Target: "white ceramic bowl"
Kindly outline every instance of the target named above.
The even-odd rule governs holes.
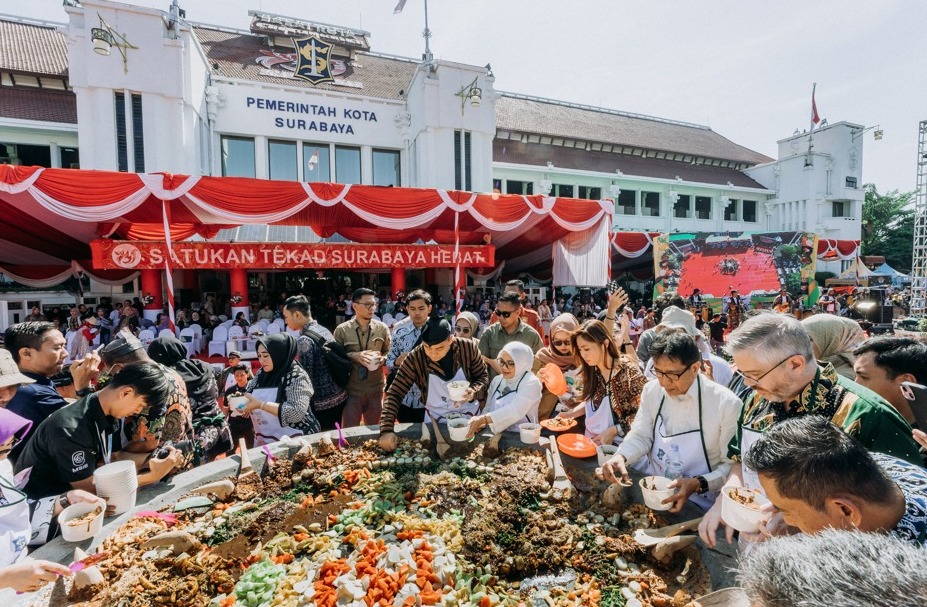
[[[764,505],[769,503],[768,499],[759,493],[755,493],[743,488],[730,487],[722,490],[722,509],[721,513],[722,519],[726,524],[739,531],[746,533],[755,533],[759,531],[759,524],[768,518],[770,514],[760,510]],[[730,496],[736,491],[740,496],[752,498],[754,508],[740,503]]]
[[[520,434],[520,441],[526,444],[535,444],[539,442],[541,431],[541,425],[534,423],[523,423],[518,426]]]
[[[470,418],[464,417],[447,419],[447,424],[449,431],[450,439],[454,441],[461,442],[466,440],[469,428],[469,422]]]
[[[234,396],[227,399],[227,405],[230,410],[234,410],[238,409],[247,405],[248,401],[247,397],[243,396]]]
[[[617,453],[618,447],[614,445],[609,444],[607,445],[597,445],[597,451],[598,464],[601,468],[613,456]]]
[[[128,475],[130,471],[134,475],[136,470],[134,461],[129,460],[124,460],[111,463],[100,467],[95,470],[93,475],[96,482],[109,479],[113,477],[124,477]]]
[[[647,476],[639,481],[645,505],[652,510],[661,511],[669,510],[673,505],[672,503],[662,504],[662,500],[672,496],[676,491],[673,489],[666,489],[671,480],[661,476]]]
[[[465,393],[469,390],[470,385],[468,381],[452,381],[447,383],[448,394],[451,401],[458,402],[463,401]]]
[[[91,538],[100,533],[103,527],[105,512],[105,506],[100,503],[86,503],[82,502],[70,506],[62,511],[58,517],[58,521],[62,537],[67,542],[80,542]],[[72,520],[99,509],[99,513],[88,520],[75,524],[67,524]]]

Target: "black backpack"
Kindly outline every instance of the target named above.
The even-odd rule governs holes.
[[[346,387],[352,370],[352,363],[343,345],[336,341],[326,341],[324,337],[310,330],[305,333],[320,347],[322,352],[329,372],[335,383],[341,387]]]

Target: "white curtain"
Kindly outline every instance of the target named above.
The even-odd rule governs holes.
[[[593,232],[572,232],[553,244],[553,284],[560,286],[579,286],[600,287],[606,285],[611,255],[608,227],[611,219],[607,214]]]

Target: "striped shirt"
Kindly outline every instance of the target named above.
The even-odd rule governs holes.
[[[423,344],[414,348],[402,363],[387,393],[380,420],[380,433],[393,432],[394,423],[402,400],[414,384],[420,390],[422,404],[426,402],[430,374],[445,377],[440,363],[433,361],[427,356]],[[453,369],[448,381],[461,369],[467,380],[478,397],[483,397],[483,393],[489,382],[488,372],[477,345],[471,340],[454,337],[451,344],[450,353],[453,358]]]

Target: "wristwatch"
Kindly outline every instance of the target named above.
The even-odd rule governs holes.
[[[58,499],[58,504],[61,508],[63,510],[67,508],[71,505],[66,493],[61,495]]]
[[[699,475],[694,477],[699,483],[699,493],[704,493],[708,491],[709,487],[708,482],[703,476]]]
[[[77,397],[82,398],[86,396],[95,392],[94,388],[90,386],[81,389],[76,391],[75,393]]]

